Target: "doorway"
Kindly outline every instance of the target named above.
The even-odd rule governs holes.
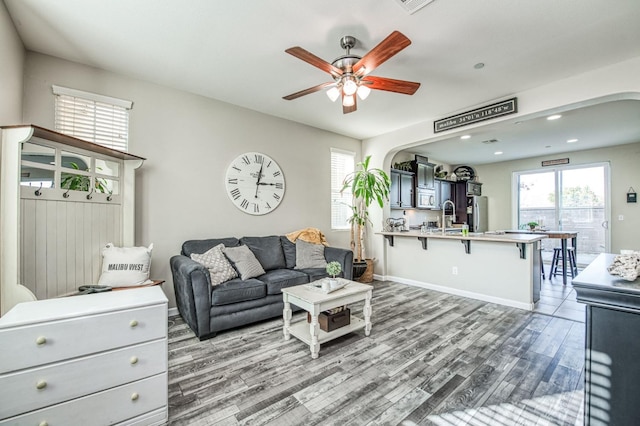
[[[608,252],[610,245],[609,218],[610,214],[609,185],[609,163],[598,163],[586,165],[559,167],[551,169],[518,172],[514,174],[517,196],[513,198],[517,204],[515,222],[519,229],[528,228],[530,222],[535,222],[539,228],[545,229],[578,232],[576,252],[578,265],[586,266],[601,253]],[[559,240],[549,239],[542,242],[543,261],[550,262],[554,247],[560,246]]]

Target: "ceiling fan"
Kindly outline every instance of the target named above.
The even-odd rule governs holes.
[[[355,45],[357,40],[352,36],[345,36],[341,38],[340,43],[341,47],[346,50],[346,54],[329,63],[298,46],[287,49],[286,52],[330,74],[334,81],[320,84],[284,97],[285,100],[291,100],[328,88],[327,95],[333,101],[342,96],[343,114],[357,111],[356,94],[364,101],[372,89],[404,94],[413,95],[419,87],[420,83],[367,75],[377,67],[411,44],[410,40],[404,35],[398,31],[394,31],[370,51],[362,57],[349,53]]]

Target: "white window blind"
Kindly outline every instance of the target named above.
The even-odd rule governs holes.
[[[331,151],[331,228],[337,230],[349,229],[350,225],[347,220],[352,214],[351,206],[352,204],[352,194],[349,188],[340,194],[345,177],[355,170],[355,153],[332,148]]]
[[[134,104],[130,101],[124,100],[54,85],[53,90],[55,97],[55,129],[59,132],[121,151],[128,151],[128,137],[129,111]]]

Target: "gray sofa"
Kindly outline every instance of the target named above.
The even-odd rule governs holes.
[[[220,331],[275,317],[282,316],[283,304],[281,289],[287,287],[308,283],[327,276],[324,268],[295,269],[296,263],[296,245],[283,236],[268,236],[264,237],[252,237],[197,240],[190,240],[183,243],[181,254],[172,257],[170,261],[177,306],[181,316],[188,324],[200,340],[213,337]],[[225,247],[248,246],[265,270],[265,274],[245,280],[238,277],[212,287],[209,270],[203,265],[191,259],[191,253],[201,254],[222,243]],[[324,256],[327,262],[336,261],[341,264],[343,278],[352,279],[353,253],[349,250],[332,247],[324,247]]]

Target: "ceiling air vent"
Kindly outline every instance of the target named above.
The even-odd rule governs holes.
[[[398,4],[410,14],[412,14],[416,12],[434,1],[435,0],[395,0]]]
[[[484,144],[491,144],[496,143],[499,141],[496,139],[488,139],[490,140],[485,140],[481,142]]]

